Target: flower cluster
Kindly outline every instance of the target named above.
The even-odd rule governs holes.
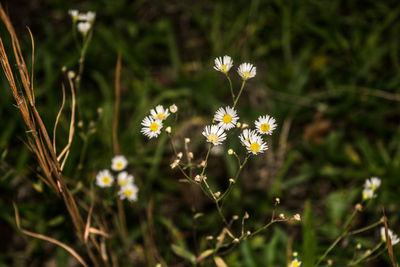
[[[233,61],[231,57],[226,55],[223,57],[217,57],[214,62],[215,63],[214,68],[216,70],[225,74],[227,74],[233,65]],[[256,67],[254,66],[250,63],[242,63],[239,67],[237,71],[243,80],[247,80],[256,76]]]
[[[158,137],[161,132],[161,130],[163,127],[163,122],[167,119],[170,114],[169,112],[174,113],[178,112],[178,107],[174,104],[169,107],[169,109],[165,108],[161,105],[156,106],[155,108],[150,110],[150,115],[144,118],[141,123],[142,126],[141,133],[150,139],[154,137]]]
[[[271,135],[274,130],[277,126],[275,119],[266,114],[265,116],[261,116],[254,122],[256,129],[254,130],[244,129],[239,138],[242,144],[247,150],[250,153],[255,155],[263,152],[268,149],[267,143],[263,140],[262,135]],[[206,137],[206,141],[216,146],[221,145],[226,140],[227,136],[225,131],[227,131],[239,125],[238,120],[237,111],[233,108],[229,106],[220,108],[216,111],[213,121],[217,124],[207,125],[202,133]]]
[[[114,157],[113,156],[111,164],[111,169],[116,173],[117,177],[117,183],[119,187],[118,195],[122,199],[126,199],[130,201],[136,201],[138,193],[138,187],[134,183],[134,179],[133,175],[128,174],[128,172],[124,171],[127,167],[128,163],[127,159],[122,155],[118,155]],[[96,184],[100,187],[111,187],[114,183],[114,176],[110,171],[106,169],[99,172],[96,177]]]
[[[371,178],[366,180],[364,186],[364,188],[362,192],[362,196],[363,200],[366,200],[371,199],[376,197],[376,193],[375,195],[376,190],[380,187],[381,183],[381,181],[379,178],[375,177],[371,177]]]
[[[93,24],[96,17],[96,13],[92,11],[89,11],[85,13],[82,13],[77,10],[69,10],[69,14],[72,18],[74,25],[77,23],[76,28],[77,26],[78,31],[84,36],[86,36],[89,31],[92,27]]]

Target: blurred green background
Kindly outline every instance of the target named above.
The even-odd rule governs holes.
[[[65,172],[77,197],[86,198],[77,185],[88,186],[98,170],[108,168],[112,155],[112,127],[114,92],[114,73],[118,52],[122,57],[122,97],[120,115],[120,144],[140,187],[140,202],[126,208],[130,240],[136,244],[137,251],[145,251],[145,229],[152,229],[158,252],[170,266],[191,266],[188,262],[173,253],[171,243],[180,244],[197,255],[206,248],[205,236],[219,234],[220,220],[212,203],[200,193],[191,191],[189,186],[178,182],[182,175],[168,167],[174,159],[165,134],[156,140],[148,140],[140,134],[140,122],[156,104],[178,104],[180,117],[176,125],[181,147],[184,137],[191,137],[193,151],[197,160],[204,158],[207,148],[201,134],[204,125],[209,122],[218,107],[231,104],[229,85],[223,76],[212,69],[214,57],[226,55],[233,57],[235,67],[244,62],[252,62],[257,68],[257,76],[248,82],[238,107],[241,121],[251,124],[259,115],[270,114],[277,119],[279,126],[269,141],[270,151],[250,160],[225,208],[227,216],[250,214],[247,227],[252,230],[262,226],[270,218],[275,197],[282,199],[277,212],[289,215],[299,213],[304,217],[301,224],[277,224],[253,239],[242,243],[224,258],[229,266],[285,266],[288,246],[298,252],[304,266],[310,266],[334,240],[356,203],[360,201],[362,186],[366,178],[377,176],[383,180],[377,196],[356,218],[355,229],[379,220],[384,206],[390,227],[399,234],[400,172],[400,35],[400,6],[398,1],[334,1],[330,0],[266,1],[149,1],[108,1],[14,0],[2,2],[16,28],[27,63],[31,64],[31,45],[26,26],[30,27],[35,38],[35,86],[38,108],[51,132],[62,100],[61,83],[66,81],[61,70],[63,66],[76,71],[79,54],[73,42],[69,9],[94,10],[97,14],[92,40],[88,49],[82,83],[78,96],[83,127],[77,131]],[[4,75],[2,73],[0,97],[0,152],[2,156],[0,163],[0,266],[69,266],[67,253],[61,249],[22,235],[16,230],[12,201],[18,204],[25,228],[73,244],[77,241],[71,233],[72,225],[61,201],[40,182],[36,175],[36,161],[24,144],[26,130]],[[225,152],[230,148],[245,153],[238,142],[232,141],[224,145],[222,154],[212,156],[208,173],[210,184],[222,192],[236,169],[235,160]],[[361,242],[363,250],[374,247],[380,239],[377,228],[363,234],[342,240],[329,256],[334,262],[333,266],[344,266],[357,252],[355,245]],[[57,135],[59,147],[64,146],[69,127],[69,107],[60,121]],[[391,266],[386,252],[375,259],[358,266]],[[240,80],[234,69],[230,72],[236,91],[240,85]],[[9,39],[3,24],[0,33],[11,53]],[[153,213],[152,220],[141,224],[149,206]],[[193,221],[192,205],[205,215]],[[86,134],[93,125],[97,129],[93,135]],[[395,247],[396,260],[400,260],[399,249]],[[98,108],[104,110],[99,119]],[[103,196],[112,203],[112,196]]]

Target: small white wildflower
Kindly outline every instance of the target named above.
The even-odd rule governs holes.
[[[161,132],[163,125],[161,120],[155,120],[153,117],[149,116],[143,119],[141,124],[143,127],[141,130],[142,133],[150,139],[154,137],[158,137],[158,136]]]
[[[73,21],[76,21],[77,20],[79,15],[79,11],[74,9],[72,9],[68,11],[68,14],[72,17]]]
[[[381,180],[379,178],[375,177],[371,177],[371,178],[366,180],[365,183],[364,188],[368,188],[374,191],[379,188],[381,184]]]
[[[233,65],[233,61],[231,57],[226,55],[222,58],[223,57],[217,57],[214,62],[215,63],[214,68],[216,70],[226,74],[230,69]]]
[[[239,137],[243,146],[245,146],[248,152],[253,154],[256,155],[263,152],[268,149],[267,145],[262,139],[254,130],[244,129],[242,133]]]
[[[379,188],[381,184],[381,180],[379,178],[375,177],[371,177],[371,178],[366,180],[364,186],[364,188],[362,192],[362,196],[363,200],[366,200],[371,199],[376,197],[375,191]]]
[[[109,187],[113,184],[114,180],[114,179],[110,171],[108,170],[102,170],[101,172],[100,170],[96,176],[96,184],[100,187]]]
[[[118,184],[121,187],[125,186],[129,184],[133,183],[134,179],[133,175],[129,175],[126,171],[119,173],[117,178]]]
[[[178,107],[174,104],[170,106],[169,109],[171,112],[172,113],[176,113],[178,111]]]
[[[121,187],[118,193],[120,197],[121,200],[126,199],[130,201],[136,201],[137,199],[138,189],[136,185],[132,184],[128,184],[125,186]]]
[[[172,130],[170,126],[169,126],[164,130],[169,134],[170,134]]]
[[[376,197],[376,195],[375,195],[373,190],[371,189],[363,189],[362,194],[362,199],[365,200],[371,199]]]
[[[222,143],[226,138],[226,134],[224,131],[224,129],[216,125],[207,125],[202,133],[207,139],[207,142],[211,143],[216,146],[222,144]]]
[[[239,66],[238,71],[239,75],[241,76],[243,80],[247,80],[251,78],[255,77],[256,73],[256,67],[249,63],[243,63]]]
[[[151,110],[150,112],[152,116],[154,119],[163,121],[164,120],[169,116],[169,112],[168,109],[163,109],[165,108],[161,105],[159,105],[155,107],[157,108]]]
[[[239,118],[235,109],[228,106],[224,108],[222,108],[222,107],[217,110],[214,116],[215,121],[218,122],[218,126],[222,127],[224,130],[228,130],[234,128]]]
[[[78,17],[79,20],[85,22],[91,23],[91,25],[94,21],[96,17],[96,13],[92,11],[89,11],[85,13],[80,13]]]
[[[290,263],[289,267],[300,267],[302,262],[300,260],[299,262],[297,258],[296,258]]]
[[[118,156],[114,156],[112,159],[111,169],[114,171],[120,171],[124,170],[127,166],[128,162],[125,156],[121,155],[116,155]]]
[[[392,230],[388,229],[388,234],[390,238],[392,245],[395,245],[400,242],[400,240],[399,238]],[[386,238],[385,229],[386,228],[382,227],[380,229],[381,238],[383,242],[386,242]]]
[[[274,118],[269,116],[270,115],[266,115],[264,116],[260,116],[256,122],[255,120],[255,125],[258,132],[258,133],[262,134],[266,134],[271,135],[274,130],[277,126],[277,125]]]
[[[77,24],[77,28],[80,33],[84,36],[86,36],[91,27],[91,24],[88,22],[80,22]]]

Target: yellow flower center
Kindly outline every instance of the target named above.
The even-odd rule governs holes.
[[[260,126],[262,132],[268,132],[270,129],[270,125],[266,123],[264,124],[262,124],[261,127]]]
[[[159,127],[158,123],[154,122],[152,124],[151,122],[150,129],[151,131],[156,132],[157,131]]]
[[[119,183],[120,186],[125,186],[127,184],[127,180],[121,180]]]
[[[292,262],[292,266],[294,267],[298,267],[299,266],[299,262],[296,260]]]
[[[227,69],[227,68],[225,64],[220,67],[225,73]]]
[[[250,149],[254,152],[258,152],[260,149],[260,145],[257,143],[253,143],[250,145]]]
[[[126,197],[130,197],[132,195],[132,191],[128,189],[129,190],[125,190],[124,192]]]
[[[246,79],[250,78],[250,72],[246,71],[243,71],[242,74]]]
[[[119,169],[120,169],[124,166],[123,165],[121,162],[117,162],[116,164],[116,168]]]
[[[157,113],[157,118],[161,120],[164,120],[165,118],[165,114],[163,113],[159,113],[158,115]]]
[[[218,136],[215,134],[212,133],[208,135],[208,141],[212,143],[218,142]]]
[[[223,122],[227,124],[231,122],[232,121],[232,117],[228,114],[226,114],[225,116],[224,114],[222,121],[223,119]]]
[[[377,188],[378,187],[374,184],[373,185],[372,183],[371,188],[374,192]]]
[[[110,177],[106,176],[104,178],[103,176],[103,180],[102,178],[104,184],[109,184],[111,180]]]

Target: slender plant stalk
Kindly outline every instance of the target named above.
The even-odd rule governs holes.
[[[240,97],[244,88],[246,81],[247,80],[243,80],[240,90],[237,97],[234,102],[233,107],[234,108],[235,108]]]

